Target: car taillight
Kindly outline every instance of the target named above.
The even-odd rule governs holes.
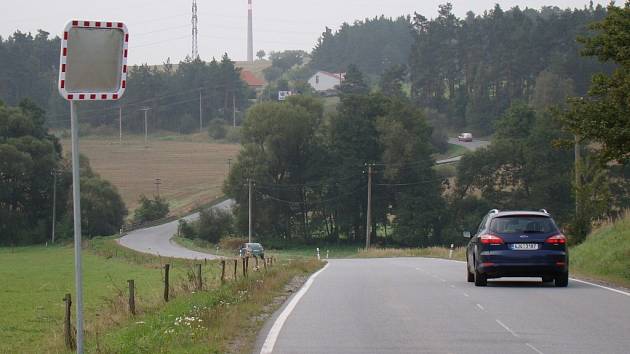
[[[559,245],[562,244],[566,244],[567,239],[566,238],[564,235],[560,234],[552,236],[548,238],[547,238],[545,242],[549,244]]]
[[[493,245],[499,245],[504,243],[503,239],[495,235],[488,234],[484,234],[479,237],[479,239],[482,244]]]

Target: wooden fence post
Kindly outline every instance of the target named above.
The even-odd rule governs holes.
[[[263,258],[264,267],[265,273],[267,270],[267,260],[268,260],[267,258]]]
[[[202,266],[201,264],[197,264],[197,290],[200,291],[203,289],[202,274]]]
[[[255,269],[258,269],[258,257],[254,256],[255,262]]]
[[[221,283],[223,284],[225,281],[225,272],[226,262],[225,260],[221,260],[221,269],[222,267],[221,274]]]
[[[66,347],[70,350],[74,350],[75,346],[75,343],[72,337],[71,316],[71,307],[72,305],[71,294],[66,294],[63,300],[65,303],[64,331],[64,339]]]
[[[134,280],[128,280],[129,296],[129,301],[128,301],[130,313],[135,316],[136,315],[135,304],[135,287]]]
[[[164,275],[164,299],[167,303],[169,300],[169,276],[170,264],[165,264],[164,267],[165,274]]]

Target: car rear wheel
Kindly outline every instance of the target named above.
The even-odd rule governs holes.
[[[558,287],[567,287],[568,285],[568,272],[566,272],[561,275],[556,277],[555,280],[555,286]]]
[[[474,277],[474,285],[480,287],[487,286],[487,279],[486,275],[479,273],[480,272],[476,269],[475,268]]]
[[[475,278],[474,274],[470,272],[468,265],[468,263],[466,267],[467,275],[467,282],[474,282]]]

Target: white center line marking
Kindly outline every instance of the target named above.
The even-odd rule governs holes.
[[[468,295],[465,291],[463,294],[465,297],[469,297],[469,293]]]
[[[527,346],[537,353],[540,354],[544,354],[543,352],[539,350],[535,347],[529,343],[526,343],[526,347]]]
[[[515,337],[519,338],[518,334],[517,334],[513,331],[507,326],[499,320],[497,319],[496,318],[496,322]]]
[[[479,309],[483,311],[484,310],[485,310],[483,306],[480,304],[476,304],[476,305]]]
[[[455,289],[455,286],[451,284],[450,287],[454,289]]]
[[[291,300],[285,308],[280,314],[274,323],[267,336],[260,352],[260,354],[269,354],[273,353],[274,347],[281,330],[286,320],[302,297],[304,296],[311,286],[315,278],[329,266],[329,262],[322,269],[312,275],[298,292]]]

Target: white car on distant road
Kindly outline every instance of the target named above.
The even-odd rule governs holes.
[[[472,133],[463,133],[458,136],[458,140],[461,142],[471,142],[473,141],[473,137]]]

